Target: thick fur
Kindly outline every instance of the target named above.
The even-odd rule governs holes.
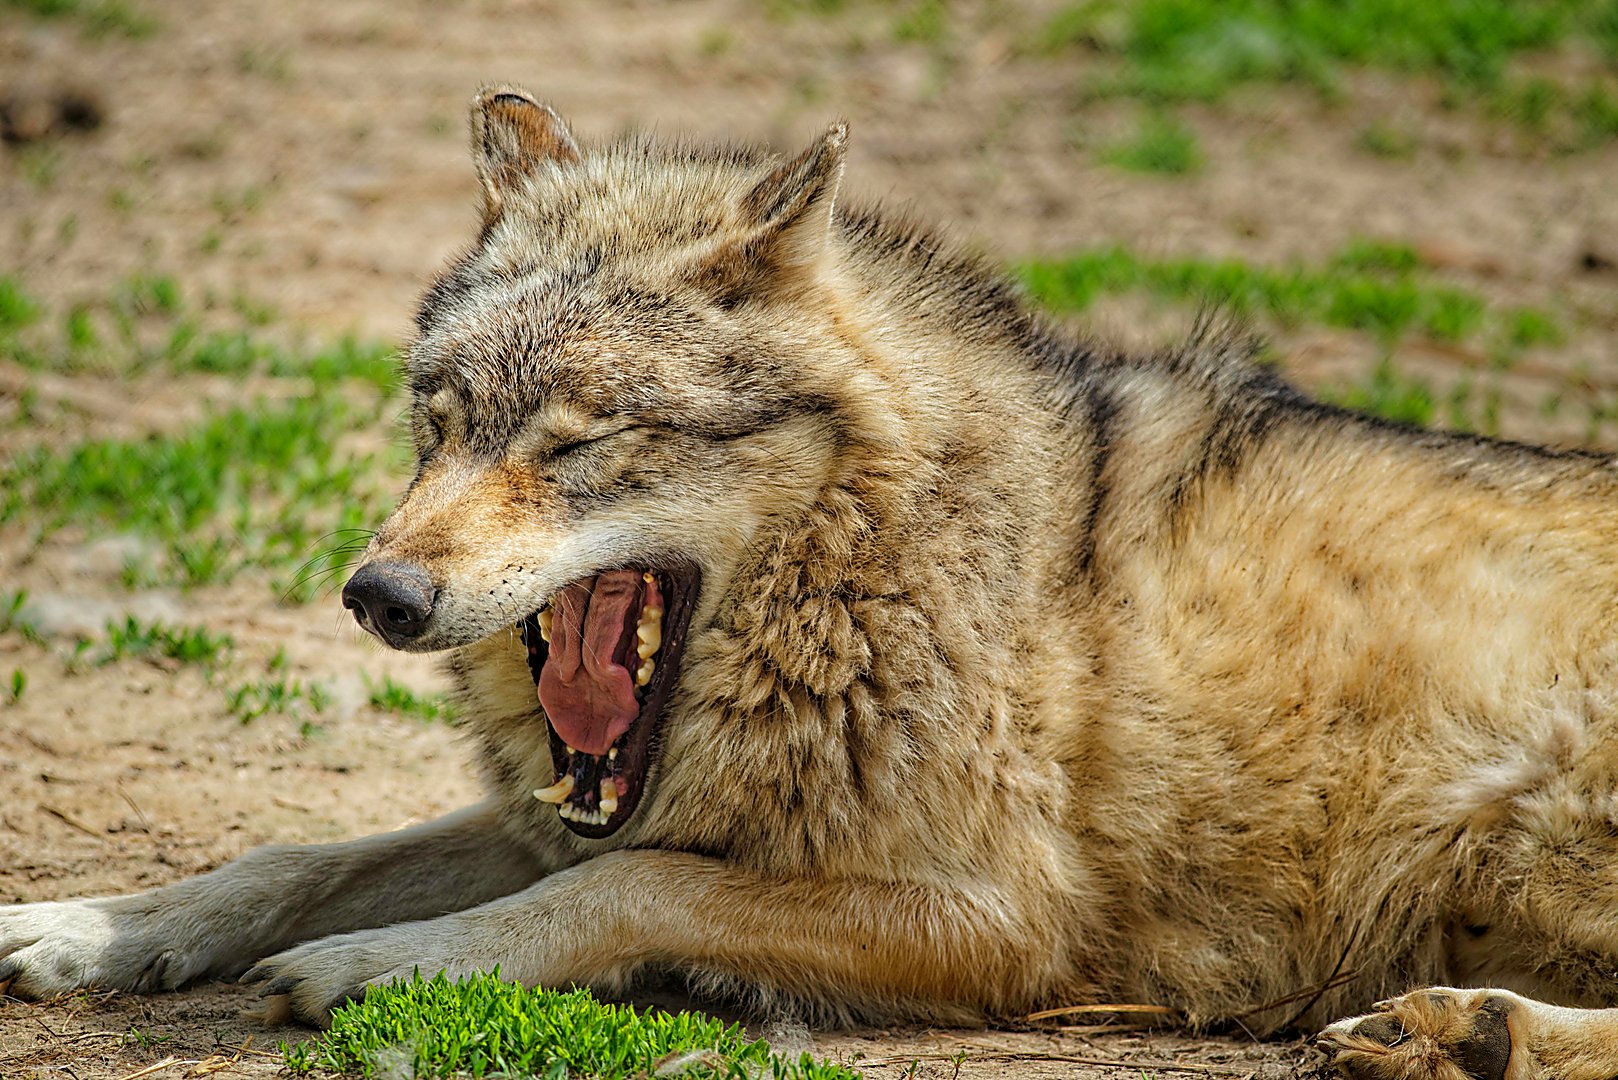
[[[489,802],[439,826],[329,849],[276,849],[149,896],[0,911],[0,977],[33,994],[80,985],[155,986],[255,967],[270,996],[311,1020],[369,983],[412,971],[490,969],[533,983],[619,986],[648,968],[825,1020],[983,1022],[1053,1005],[1125,1000],[1171,1005],[1192,1025],[1319,1025],[1387,994],[1434,982],[1509,988],[1571,1006],[1611,1004],[1618,953],[1618,673],[1618,472],[1611,458],[1404,429],[1313,403],[1252,362],[1243,337],[1205,325],[1179,350],[1133,357],[1056,333],[994,271],[918,226],[836,203],[846,132],[837,126],[796,159],[635,139],[582,149],[555,114],[511,88],[491,88],[474,103],[474,154],[485,191],[480,237],[427,291],[409,361],[420,471],[369,554],[425,570],[438,592],[419,648],[444,650],[490,790]],[[690,559],[704,582],[648,796],[625,827],[604,842],[579,839],[531,792],[554,779],[543,719],[514,625],[568,582],[602,568]],[[1509,995],[1434,990],[1408,1006],[1434,1025],[1434,1055],[1366,1057],[1368,1044],[1405,1045],[1384,1011],[1333,1026],[1326,1039],[1354,1075],[1417,1078],[1527,1068],[1577,1018],[1584,1053],[1618,1071],[1618,1022]],[[295,896],[289,866],[324,886]],[[223,897],[249,916],[218,918]]]

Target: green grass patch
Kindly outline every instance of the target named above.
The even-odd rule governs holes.
[[[1415,157],[1419,147],[1419,136],[1412,129],[1396,127],[1382,120],[1366,126],[1356,134],[1355,143],[1357,148],[1376,157],[1393,160],[1407,160]]]
[[[235,376],[260,375],[307,378],[323,389],[353,380],[390,393],[398,382],[398,357],[390,347],[348,336],[318,347],[267,340],[262,329],[274,313],[238,294],[226,305],[216,300],[196,304],[173,276],[144,272],[132,275],[100,298],[75,305],[53,322],[14,277],[0,277],[0,356],[27,367],[61,373],[136,376],[151,372],[178,374],[202,373]],[[225,308],[238,328],[217,327]]]
[[[1145,292],[1166,300],[1192,304],[1212,303],[1241,314],[1265,316],[1285,326],[1319,323],[1362,331],[1389,345],[1416,334],[1447,342],[1480,341],[1502,363],[1526,347],[1561,340],[1561,323],[1554,313],[1534,308],[1495,309],[1476,293],[1430,280],[1415,252],[1407,246],[1357,241],[1322,265],[1261,266],[1233,259],[1146,258],[1119,247],[1102,248],[1055,260],[1024,263],[1015,269],[1036,300],[1059,312],[1083,311],[1104,295]]]
[[[136,39],[150,37],[159,27],[158,20],[122,0],[0,0],[0,8],[27,13],[38,17],[70,20],[78,24],[86,36],[93,38],[115,36]]]
[[[266,715],[287,715],[303,717],[322,713],[331,703],[330,691],[320,682],[283,678],[277,679],[265,679],[238,685],[225,691],[226,710],[244,725]],[[305,727],[306,735],[312,729]]]
[[[1487,103],[1491,114],[1512,124],[1531,135],[1541,143],[1559,151],[1574,152],[1597,148],[1618,137],[1618,92],[1611,86],[1596,81],[1576,88],[1540,75],[1521,79],[1509,79],[1488,94]]]
[[[896,5],[899,9],[892,24],[892,33],[895,41],[919,43],[931,46],[939,46],[946,39],[949,27],[946,0],[910,0],[910,2]]]
[[[227,634],[216,634],[203,627],[172,627],[159,622],[144,625],[129,615],[123,623],[109,623],[102,653],[97,658],[97,663],[106,664],[133,657],[162,658],[184,664],[194,664],[212,668],[226,661],[234,648],[234,640]]]
[[[192,586],[228,580],[248,566],[280,570],[276,586],[286,599],[304,603],[346,566],[385,507],[385,489],[400,463],[344,450],[339,444],[352,430],[381,424],[397,378],[393,350],[349,337],[315,349],[265,340],[262,331],[202,329],[210,305],[199,308],[172,276],[143,272],[125,280],[101,299],[85,302],[54,318],[14,277],[0,277],[0,360],[64,374],[130,378],[151,372],[306,380],[294,401],[264,401],[215,412],[188,429],[143,437],[89,439],[67,447],[25,446],[0,464],[0,524],[22,523],[40,539],[66,527],[133,534],[156,543],[124,568],[124,583],[132,588],[164,583]],[[37,391],[24,387],[13,423],[35,422],[42,409]],[[238,298],[231,306],[238,319],[247,308]]]
[[[1610,0],[1256,0],[1086,0],[1058,11],[1033,37],[1033,47],[1046,52],[1081,47],[1113,60],[1105,72],[1082,85],[1087,97],[1130,97],[1150,102],[1217,101],[1242,84],[1302,82],[1329,98],[1341,94],[1345,68],[1367,67],[1442,78],[1451,101],[1539,96],[1542,118],[1579,129],[1583,144],[1618,133],[1607,128],[1612,58],[1618,50],[1618,6]],[[1514,60],[1576,43],[1608,64],[1607,73],[1577,87],[1562,84],[1514,85],[1509,68]]]
[[[1323,399],[1350,409],[1421,427],[1430,427],[1438,417],[1438,400],[1431,387],[1425,381],[1408,377],[1398,371],[1388,358],[1384,358],[1367,378],[1360,383],[1328,389],[1321,394]]]
[[[1194,132],[1177,119],[1167,115],[1154,113],[1143,120],[1137,130],[1129,138],[1102,148],[1099,157],[1102,162],[1131,171],[1167,175],[1183,175],[1197,171],[1203,165],[1203,156]]]
[[[159,541],[154,562],[126,567],[126,583],[136,585],[160,581],[197,585],[226,580],[247,566],[285,566],[303,558],[332,526],[357,530],[380,515],[380,485],[390,470],[374,456],[340,453],[337,440],[357,422],[375,422],[334,396],[232,409],[179,433],[135,439],[93,439],[61,450],[38,446],[22,450],[0,468],[0,524],[25,521],[43,535],[73,524],[93,530],[130,532]]]
[[[45,644],[45,638],[38,627],[24,611],[29,594],[25,590],[19,590],[0,595],[0,634],[15,633],[33,644]]]
[[[0,333],[13,332],[32,323],[38,318],[40,311],[39,305],[25,293],[21,284],[14,276],[0,276]]]
[[[1442,426],[1451,430],[1473,432],[1496,436],[1500,433],[1501,396],[1498,386],[1492,383],[1480,386],[1470,377],[1459,379],[1445,393],[1439,393],[1427,380],[1399,371],[1391,357],[1384,357],[1366,377],[1354,383],[1323,388],[1320,393],[1322,400],[1361,412],[1420,427]]]
[[[442,721],[447,722],[453,721],[455,714],[453,706],[443,694],[422,695],[399,683],[387,675],[378,683],[369,683],[369,703],[378,709],[428,722]]]
[[[450,982],[441,974],[427,981],[418,974],[413,980],[371,989],[363,1000],[336,1010],[329,1030],[308,1043],[282,1047],[290,1071],[304,1074],[318,1069],[367,1075],[543,1077],[547,1080],[635,1080],[676,1075],[701,1080],[859,1080],[857,1071],[806,1056],[793,1060],[772,1054],[766,1042],[748,1040],[740,1028],[696,1012],[664,1013],[599,1003],[586,991],[529,990],[491,974]]]
[[[1109,89],[1157,100],[1214,100],[1241,83],[1305,80],[1330,88],[1339,65],[1352,64],[1412,73],[1431,73],[1469,84],[1497,84],[1511,59],[1579,37],[1609,47],[1618,43],[1618,19],[1610,2],[1579,0],[1347,0],[1092,0],[1063,9],[1046,24],[1037,43],[1049,50],[1079,44],[1118,55],[1129,63]]]

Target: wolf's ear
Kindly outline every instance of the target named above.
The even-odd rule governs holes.
[[[755,184],[741,202],[744,221],[762,231],[779,231],[809,216],[819,217],[820,233],[829,228],[831,209],[839,187],[845,158],[848,129],[846,122],[840,121],[834,124],[801,154],[777,167]]]
[[[803,279],[828,246],[833,210],[842,175],[848,135],[847,123],[838,121],[798,156],[775,168],[756,183],[741,200],[738,232],[711,257],[701,274],[702,283],[725,302],[738,302],[747,292],[767,292]]]
[[[546,160],[566,164],[580,161],[580,150],[563,120],[549,107],[518,88],[503,85],[482,88],[471,105],[472,156],[484,191],[484,218],[487,223],[499,216],[507,193]]]

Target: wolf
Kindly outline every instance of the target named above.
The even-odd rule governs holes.
[[[1618,875],[1618,460],[1405,428],[1312,402],[1254,360],[1248,337],[1206,320],[1180,347],[1136,356],[1057,329],[990,265],[917,223],[839,200],[848,129],[837,123],[795,157],[636,136],[589,147],[530,93],[500,85],[479,92],[470,117],[483,212],[475,241],[427,288],[407,356],[416,474],[342,594],[361,627],[395,649],[443,652],[487,786],[487,800],[437,822],[344,844],[262,848],[203,876],[140,895],[0,909],[0,982],[35,997],[88,985],[145,991],[237,974],[279,1012],[319,1024],[337,1004],[419,969],[620,991],[649,971],[682,975],[699,991],[829,1024],[907,1021],[978,1025],[1048,1007],[1123,1001],[1163,1004],[1190,1027],[1320,1028],[1338,1072],[1379,1080],[1613,1076],[1617,1065]]]

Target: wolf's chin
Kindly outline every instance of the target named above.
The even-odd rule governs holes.
[[[700,588],[702,574],[694,563],[672,565],[620,567],[602,571],[564,586],[545,606],[519,622],[540,709],[547,725],[556,782],[533,793],[540,801],[556,805],[559,817],[573,833],[596,840],[614,834],[636,811],[657,752],[661,714],[678,680],[684,646]]]

